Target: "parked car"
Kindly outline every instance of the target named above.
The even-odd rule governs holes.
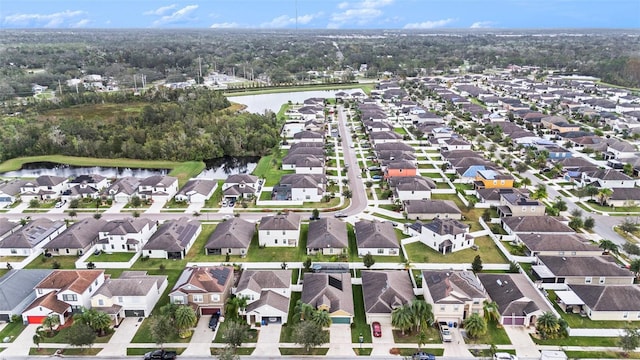
[[[440,333],[441,338],[443,342],[452,342],[452,335],[450,331],[450,329],[447,323],[443,321],[439,322],[438,321],[438,325]]]
[[[372,176],[372,179],[375,180],[381,180],[382,178],[382,176],[380,175],[376,175]]]
[[[412,355],[412,360],[435,360],[435,355],[433,354],[427,353],[420,351],[422,352],[418,352]]]
[[[372,324],[373,336],[376,337],[381,337],[382,333],[381,332],[381,326],[379,322],[373,322]]]
[[[146,360],[171,360],[176,359],[177,355],[178,354],[174,351],[168,351],[163,349],[160,349],[145,353],[144,358]]]
[[[498,352],[494,354],[493,359],[496,360],[518,360],[518,357],[515,355],[509,353],[503,352]]]
[[[63,201],[59,201],[55,204],[55,208],[61,208],[66,202],[66,200],[61,200]]]
[[[334,214],[335,219],[336,218],[339,218],[348,217],[348,215],[342,212],[338,212]]]
[[[219,314],[213,314],[209,321],[209,328],[215,331],[216,328],[219,320]]]

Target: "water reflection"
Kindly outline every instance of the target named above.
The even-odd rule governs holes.
[[[129,176],[140,178],[144,178],[155,175],[164,175],[168,173],[169,169],[143,169],[119,167],[101,167],[97,166],[91,167],[75,166],[46,162],[25,163],[20,170],[8,172],[0,174],[4,177],[18,177],[33,178],[45,175],[50,175],[71,178],[81,175],[98,174],[108,178],[115,178]]]
[[[246,111],[253,113],[258,113],[262,114],[267,110],[269,110],[277,113],[282,105],[290,101],[294,104],[299,103],[303,103],[306,99],[315,97],[324,98],[331,98],[335,97],[335,93],[342,91],[347,93],[360,92],[364,92],[360,89],[343,89],[341,90],[322,90],[278,93],[238,96],[232,96],[228,97],[229,101],[246,105]]]
[[[198,178],[217,179],[225,179],[230,175],[235,174],[252,173],[261,157],[224,157],[205,161],[206,169],[196,177]]]

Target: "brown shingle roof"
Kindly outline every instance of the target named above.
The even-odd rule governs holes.
[[[41,288],[42,289],[56,289],[60,291],[69,290],[74,292],[80,294],[87,290],[96,280],[104,274],[104,270],[56,270],[35,286],[35,289]]]

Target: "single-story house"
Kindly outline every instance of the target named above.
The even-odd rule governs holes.
[[[246,256],[252,239],[256,231],[255,224],[242,219],[238,217],[221,222],[210,236],[205,247],[205,253],[208,255],[237,255]]]
[[[409,272],[405,270],[399,270],[377,271],[363,270],[361,275],[366,321],[369,324],[375,321],[381,321],[388,324],[391,320],[391,312],[397,308],[410,303],[415,299],[414,291]]]
[[[174,259],[183,259],[191,247],[202,230],[202,226],[200,222],[196,220],[191,220],[185,216],[178,219],[169,220],[162,224],[158,229],[149,239],[143,247],[143,256],[147,256],[151,258]]]
[[[355,315],[353,299],[353,292],[351,282],[351,275],[348,273],[306,273],[304,279],[303,287],[301,297],[301,301],[312,306],[316,309],[328,312],[333,324],[351,324]]]

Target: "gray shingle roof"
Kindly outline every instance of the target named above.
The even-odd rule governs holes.
[[[534,234],[518,234],[518,238],[533,252],[553,251],[564,251],[568,253],[572,251],[588,251],[601,252],[601,249],[578,234]]]
[[[82,249],[87,247],[98,238],[98,234],[107,223],[105,219],[86,218],[76,222],[59,235],[43,246],[45,249],[63,249],[67,248],[72,249]]]
[[[0,278],[0,311],[4,312],[14,310],[18,313],[25,309],[16,307],[26,299],[35,299],[34,287],[50,274],[54,270],[44,269],[13,269]],[[27,306],[30,303],[26,302]]]
[[[456,214],[460,214],[461,212],[457,206],[454,201],[448,200],[405,200],[404,203],[404,208],[407,213],[412,214],[436,214],[441,213]]]
[[[576,276],[605,276],[628,277],[633,277],[633,273],[629,270],[621,267],[617,265],[614,258],[610,256],[585,256],[581,257],[543,256],[537,257],[556,277]]]
[[[365,308],[365,312],[370,313],[383,313],[390,314],[392,310],[405,304],[412,302],[415,298],[412,284],[407,271],[400,270],[380,271],[370,271],[364,270],[362,273],[362,288]]]
[[[530,298],[524,295],[512,277],[516,275],[525,276],[521,274],[495,274],[481,273],[477,276],[491,299],[497,303],[499,311],[502,316],[508,316],[512,314],[518,316],[522,316],[535,311],[539,310],[539,306]]]
[[[211,191],[217,184],[216,180],[202,179],[191,179],[181,188],[177,195],[185,195],[195,193],[205,195],[209,194]]]
[[[106,223],[100,231],[108,235],[119,236],[138,233],[142,231],[147,225],[149,229],[154,227],[155,222],[149,219],[140,217],[141,218],[130,218],[113,220]]]
[[[354,309],[351,280],[351,275],[348,273],[334,273],[330,274],[322,273],[306,273],[304,279],[301,301],[311,305],[315,308],[325,305],[329,307],[329,312],[332,313],[340,310],[353,315]]]
[[[221,222],[216,228],[209,238],[205,248],[209,249],[232,248],[248,248],[255,233],[255,224],[249,222],[240,218],[235,218]]]
[[[358,248],[388,248],[395,249],[399,248],[398,240],[393,225],[389,222],[384,222],[364,220],[361,220],[355,223],[355,235]]]
[[[247,306],[246,311],[250,312],[257,309],[265,305],[268,305],[285,313],[289,312],[288,311],[289,305],[289,298],[282,295],[273,291],[268,290],[264,291],[261,291],[259,300],[253,302]]]
[[[440,219],[438,218],[429,223],[422,225],[427,229],[432,232],[441,235],[455,235],[467,233],[469,229],[469,226],[457,220],[453,219]]]
[[[191,220],[186,217],[180,217],[182,218],[167,221],[161,225],[144,246],[142,250],[164,250],[168,252],[176,252],[184,250],[194,235],[202,225],[198,220]]]
[[[31,221],[1,241],[0,242],[0,248],[33,248],[53,233],[65,225],[64,221],[54,221],[43,218],[39,218]]]
[[[332,248],[344,248],[348,247],[348,240],[346,223],[334,218],[322,218],[318,220],[310,222],[307,237],[307,248],[311,249]]]
[[[290,287],[292,272],[291,270],[244,270],[238,282],[236,292],[239,292],[243,290],[248,289],[258,293],[264,289],[287,289]]]
[[[569,285],[570,289],[593,310],[598,311],[640,311],[640,287],[637,285],[610,285],[606,286],[590,285]]]
[[[107,297],[122,296],[146,296],[150,291],[160,289],[161,285],[167,281],[167,276],[161,275],[149,275],[144,271],[126,271],[121,274],[119,278],[110,278],[106,279],[102,286],[96,291],[95,295],[103,295]]]
[[[261,219],[258,229],[261,230],[298,230],[300,227],[300,216],[294,213],[290,212],[289,213],[277,215],[270,216],[266,216]]]
[[[505,224],[514,232],[518,233],[522,232],[525,233],[574,233],[574,230],[569,227],[556,218],[549,216],[525,216],[523,217],[506,217],[501,220]]]

